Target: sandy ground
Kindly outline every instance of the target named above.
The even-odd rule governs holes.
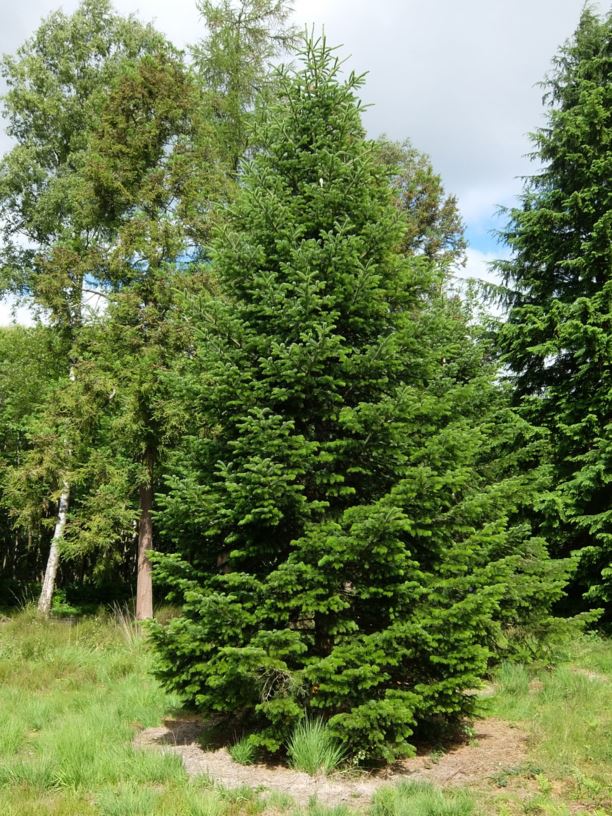
[[[246,786],[290,795],[297,803],[306,804],[314,797],[324,805],[331,806],[346,804],[353,807],[366,805],[379,786],[411,780],[427,780],[440,785],[465,786],[485,783],[504,770],[515,768],[526,758],[526,734],[519,729],[501,720],[491,718],[475,723],[473,739],[469,743],[458,745],[444,753],[426,754],[402,761],[383,771],[370,774],[337,774],[327,777],[313,777],[286,767],[257,764],[246,766],[234,762],[226,749],[204,750],[198,741],[203,729],[201,721],[194,719],[168,719],[159,727],[145,729],[135,737],[136,747],[169,751],[180,756],[189,775],[205,774],[228,789]]]

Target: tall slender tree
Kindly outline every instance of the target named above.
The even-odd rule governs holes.
[[[296,40],[296,31],[289,23],[293,5],[287,0],[199,0],[198,6],[207,29],[207,36],[193,48],[194,61],[204,85],[212,95],[212,112],[229,167],[235,174],[250,142],[250,122],[256,98],[263,96],[271,80],[271,62],[292,47]]]
[[[161,38],[152,28],[114,14],[108,0],[85,0],[71,17],[59,12],[50,15],[16,54],[3,60],[2,72],[8,87],[4,102],[8,133],[17,143],[3,159],[0,168],[0,218],[3,236],[0,272],[0,291],[25,295],[47,312],[51,323],[63,337],[67,384],[76,375],[71,351],[83,320],[83,298],[88,281],[95,280],[99,261],[96,239],[97,226],[88,221],[79,166],[92,124],[98,118],[94,98],[101,87],[108,86],[118,65],[127,56],[135,57],[154,47]],[[58,516],[39,605],[40,613],[48,616],[70,497],[70,485],[65,474],[58,474]]]
[[[140,619],[152,617],[152,588],[149,553],[153,545],[153,503],[163,440],[163,391],[161,375],[173,353],[172,335],[166,324],[166,313],[173,303],[175,289],[190,285],[200,271],[199,254],[210,225],[212,205],[225,194],[226,174],[216,146],[216,135],[206,114],[204,94],[173,49],[168,44],[151,55],[124,62],[109,91],[99,95],[100,124],[92,132],[83,163],[83,182],[93,221],[101,231],[99,280],[106,284],[110,303],[102,329],[98,334],[96,351],[100,370],[113,376],[119,394],[118,405],[123,408],[124,454],[138,464],[138,539],[136,616]]]
[[[555,58],[552,72],[544,81],[547,123],[533,135],[536,159],[542,167],[527,181],[521,205],[509,212],[509,226],[502,234],[512,251],[511,259],[497,264],[505,280],[510,313],[499,339],[506,364],[511,370],[517,399],[527,419],[550,430],[555,483],[542,510],[544,530],[560,556],[576,550],[581,556],[571,595],[575,606],[582,598],[592,605],[610,607],[612,596],[612,196],[610,181],[612,170],[612,14],[600,18],[587,8],[582,14],[577,31]]]

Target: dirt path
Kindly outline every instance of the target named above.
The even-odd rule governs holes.
[[[284,767],[257,764],[246,766],[234,762],[225,748],[212,751],[202,749],[198,741],[203,729],[200,720],[168,720],[160,727],[146,729],[135,737],[135,746],[143,748],[155,748],[179,754],[189,775],[205,774],[228,789],[245,786],[288,794],[298,803],[305,804],[314,796],[324,805],[331,806],[346,804],[354,807],[367,804],[376,790],[383,785],[397,783],[403,780],[428,780],[440,785],[467,785],[485,782],[501,771],[517,766],[524,760],[526,751],[526,736],[524,732],[501,720],[489,719],[478,722],[475,727],[474,739],[468,744],[460,745],[443,754],[428,754],[403,761],[382,772],[356,775],[338,774],[328,777],[316,777]]]

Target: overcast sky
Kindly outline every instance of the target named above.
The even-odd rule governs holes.
[[[449,192],[457,195],[470,242],[468,269],[476,277],[485,274],[487,261],[503,253],[491,236],[497,206],[511,204],[521,187],[520,176],[530,172],[526,154],[530,149],[528,133],[542,123],[541,89],[535,85],[543,78],[559,45],[575,31],[584,0],[295,0],[295,24],[324,27],[329,43],[343,46],[339,53],[349,58],[348,67],[369,74],[362,98],[373,106],[366,112],[365,123],[372,137],[384,132],[396,139],[410,138],[416,147],[429,153]],[[115,6],[121,13],[135,13],[145,20],[151,20],[179,46],[186,46],[204,34],[194,0],[115,0]],[[0,0],[0,52],[11,53],[34,31],[42,17],[59,7],[70,13],[78,4],[77,0]],[[594,0],[591,5],[600,12],[608,8],[607,0]],[[0,304],[0,323],[7,321],[7,306]],[[6,150],[8,143],[2,132],[0,150]]]

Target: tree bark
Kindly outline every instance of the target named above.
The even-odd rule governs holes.
[[[70,489],[68,483],[64,481],[61,495],[59,505],[58,515],[52,539],[48,558],[41,592],[38,604],[38,610],[39,614],[46,618],[50,614],[52,598],[55,587],[55,583],[59,560],[60,553],[59,549],[64,533],[69,505],[69,499]]]
[[[146,469],[146,480],[139,488],[139,501],[140,513],[138,535],[138,553],[136,599],[136,620],[142,620],[153,618],[153,601],[152,570],[149,558],[149,553],[153,545],[153,528],[151,512],[153,505],[153,476],[154,452],[150,449],[145,452],[144,462]]]
[[[64,535],[70,498],[70,486],[65,477],[62,482],[62,490],[59,504],[58,515],[52,539],[40,596],[38,604],[38,613],[46,618],[50,613],[60,555],[60,543]],[[76,377],[74,366],[71,365],[69,371],[69,381],[74,384]],[[72,451],[68,450],[69,456]]]

